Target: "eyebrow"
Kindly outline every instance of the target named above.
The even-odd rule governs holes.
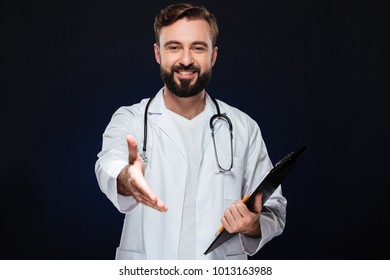
[[[209,46],[206,42],[202,41],[196,41],[191,44],[193,45],[201,45],[208,48]]]
[[[207,43],[203,41],[196,41],[190,44],[193,46],[194,45],[201,45],[205,47],[209,47]],[[169,45],[174,44],[182,45],[182,43],[178,41],[172,40],[167,42],[164,44],[164,48],[165,47]]]

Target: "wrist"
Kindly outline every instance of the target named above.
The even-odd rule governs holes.
[[[260,222],[258,218],[257,220],[249,230],[243,234],[251,238],[260,238],[261,236],[261,231]]]
[[[117,177],[116,184],[117,182],[117,193],[122,195],[125,196],[130,196],[131,194],[127,187],[128,183],[128,178],[127,174],[128,170],[128,165],[121,170]]]

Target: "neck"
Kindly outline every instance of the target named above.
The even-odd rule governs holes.
[[[198,94],[194,96],[185,98],[176,96],[172,93],[165,87],[164,90],[164,101],[167,108],[171,111],[185,118],[190,120],[194,118],[198,115],[204,110],[205,106],[205,92],[204,90]]]

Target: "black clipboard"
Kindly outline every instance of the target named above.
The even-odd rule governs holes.
[[[278,162],[275,165],[264,178],[257,188],[252,193],[249,198],[245,203],[249,209],[253,206],[255,196],[258,192],[262,192],[262,201],[263,205],[269,198],[276,189],[288,175],[298,161],[299,158],[308,150],[308,146],[304,146],[296,151],[292,152],[283,158]],[[232,234],[227,231],[224,228],[217,236],[214,241],[210,244],[209,248],[204,252],[204,256],[208,254],[212,251],[237,234],[236,232]]]

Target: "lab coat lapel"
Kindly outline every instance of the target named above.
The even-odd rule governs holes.
[[[152,102],[149,108],[149,115],[154,123],[164,132],[177,147],[184,159],[187,159],[187,153],[183,145],[182,138],[173,119],[169,115],[166,108],[163,97],[163,88],[158,93],[155,98]],[[207,115],[211,118],[217,111],[213,102],[207,93],[206,95],[206,104],[205,111]],[[208,133],[206,133],[204,137],[202,150],[205,151],[212,142],[211,131]],[[216,123],[214,133],[216,136],[222,125],[221,123]],[[223,111],[220,112],[223,113]]]
[[[160,90],[155,99],[151,104],[149,108],[149,115],[154,123],[160,128],[162,132],[166,134],[169,138],[177,147],[185,160],[187,158],[187,154],[183,145],[182,138],[176,125],[173,120],[169,115],[163,99],[163,90]]]

